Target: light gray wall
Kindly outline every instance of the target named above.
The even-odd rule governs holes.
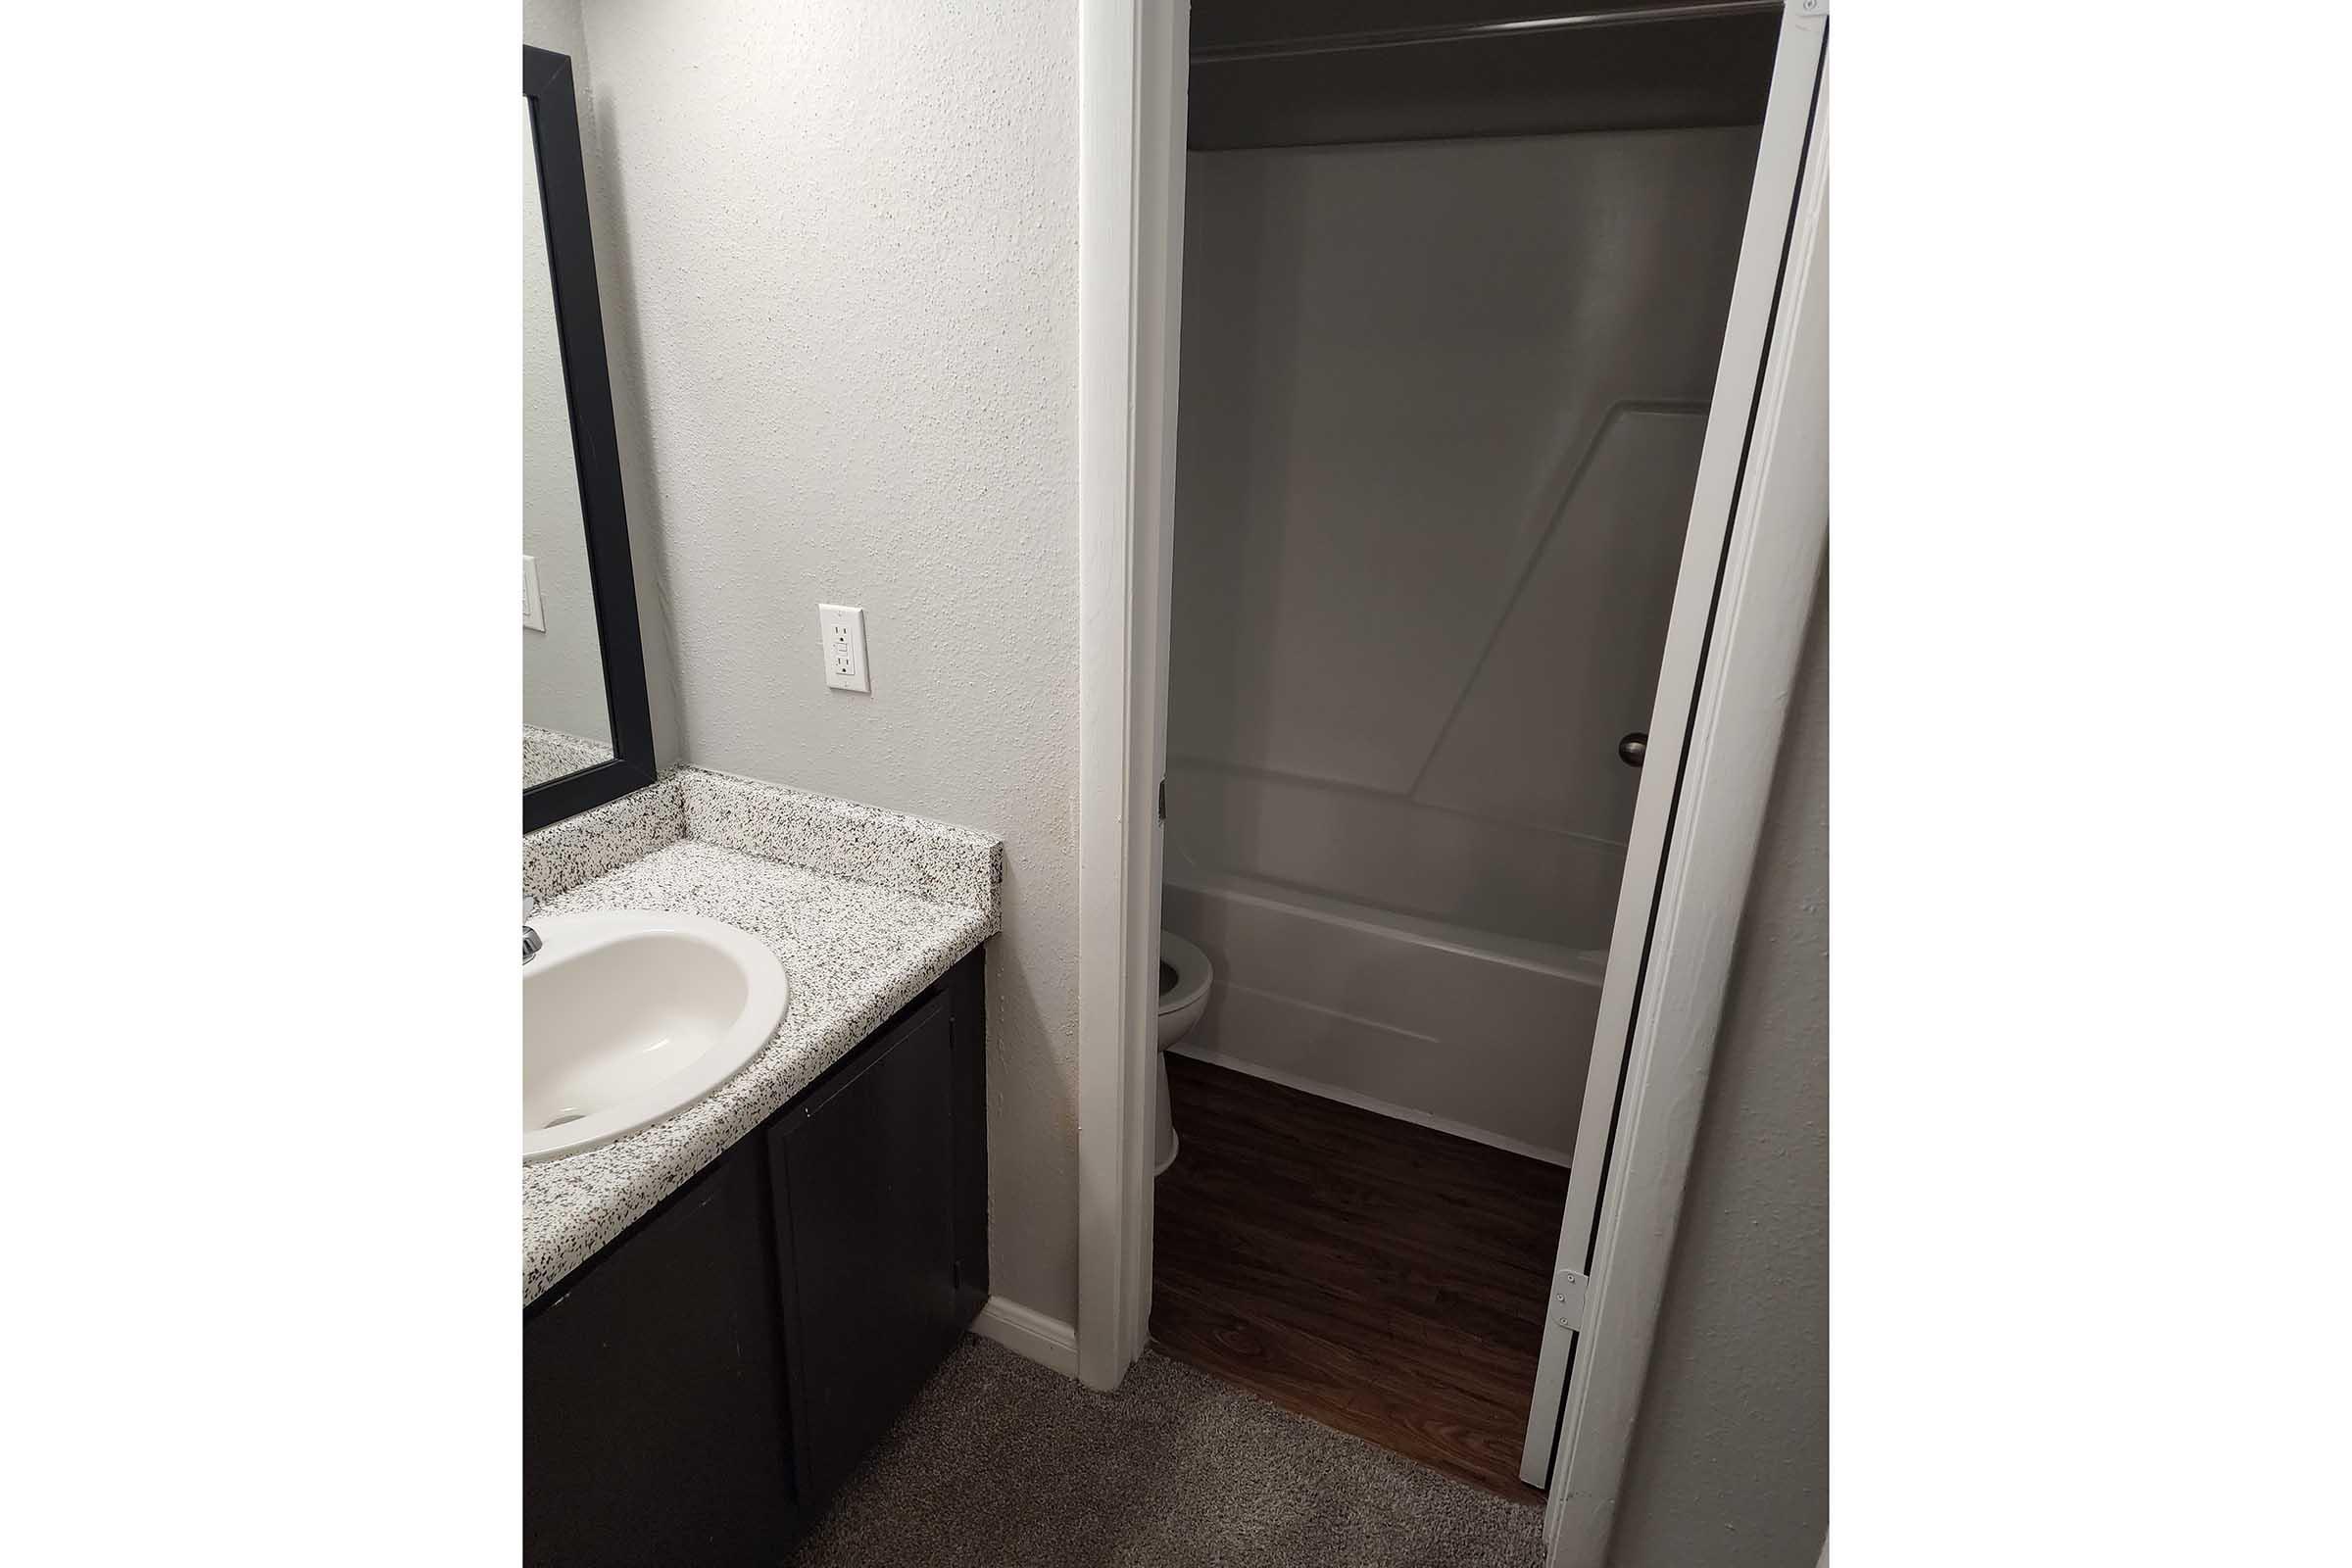
[[[1007,842],[1004,932],[989,946],[992,1245],[995,1291],[1053,1317],[1074,1321],[1076,1297],[1077,222],[1077,10],[1065,0],[781,7],[751,0],[589,0],[584,12],[610,199],[625,222],[606,229],[632,293],[654,507],[671,602],[686,761],[987,828]],[[815,606],[822,600],[865,609],[872,695],[831,692],[822,684]]]
[[[603,323],[631,548],[644,663],[657,762],[668,766],[679,759],[681,698],[677,688],[660,541],[659,498],[650,476],[633,289],[623,254],[626,230],[615,201],[596,105],[595,75],[580,0],[522,0],[522,42],[563,54],[572,59],[577,116],[595,249]],[[593,604],[583,604],[593,624]]]
[[[1791,703],[1739,946],[1610,1555],[1619,1568],[1797,1568],[1816,1562],[1828,1521],[1828,1200],[1829,1140],[1828,943],[1828,599],[1826,562]]]
[[[586,40],[579,0],[521,0],[522,42],[568,56],[573,60],[576,91],[586,71]]]
[[[1169,736],[1171,877],[1191,866],[1267,878],[1374,906],[1587,951],[1605,947],[1639,776],[1614,756],[1618,737],[1646,725],[1738,248],[1757,131],[1741,128],[1196,154],[1189,161]]]

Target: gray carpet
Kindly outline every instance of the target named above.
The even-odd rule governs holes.
[[[1155,1353],[1147,1353],[1114,1396],[1101,1396],[990,1343],[967,1338],[833,1504],[824,1523],[794,1559],[797,1568],[1187,1567],[1529,1568],[1542,1562],[1540,1507],[1503,1498],[1292,1414]]]

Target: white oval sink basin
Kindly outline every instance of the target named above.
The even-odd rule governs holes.
[[[786,1010],[789,985],[780,961],[762,942],[722,922],[699,916],[648,911],[602,911],[532,919],[543,948],[523,967],[523,1161],[553,1159],[623,1137],[710,1095],[773,1038]]]

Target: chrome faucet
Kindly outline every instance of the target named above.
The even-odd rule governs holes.
[[[526,894],[521,900],[522,935],[522,960],[526,965],[541,950],[544,941],[527,922],[538,913],[539,905],[536,899]]]

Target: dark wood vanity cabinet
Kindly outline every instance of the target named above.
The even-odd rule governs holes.
[[[987,1298],[982,957],[975,952],[753,1133],[524,1312],[524,1513],[526,1561],[553,1564],[779,1562],[960,1337]]]
[[[771,1260],[754,1242],[770,1207],[757,1162],[727,1156],[642,1227],[608,1250],[526,1321],[524,1362],[526,1560],[553,1563],[758,1560],[794,1533],[795,1501],[784,1484],[790,1451]]]
[[[783,1289],[787,1383],[793,1390],[795,1474],[801,1495],[818,1501],[830,1495],[955,1343],[964,1324],[956,1314],[953,1145],[947,1001],[943,996],[906,1023],[898,1040],[814,1095],[764,1133],[774,1187],[776,1249]]]

